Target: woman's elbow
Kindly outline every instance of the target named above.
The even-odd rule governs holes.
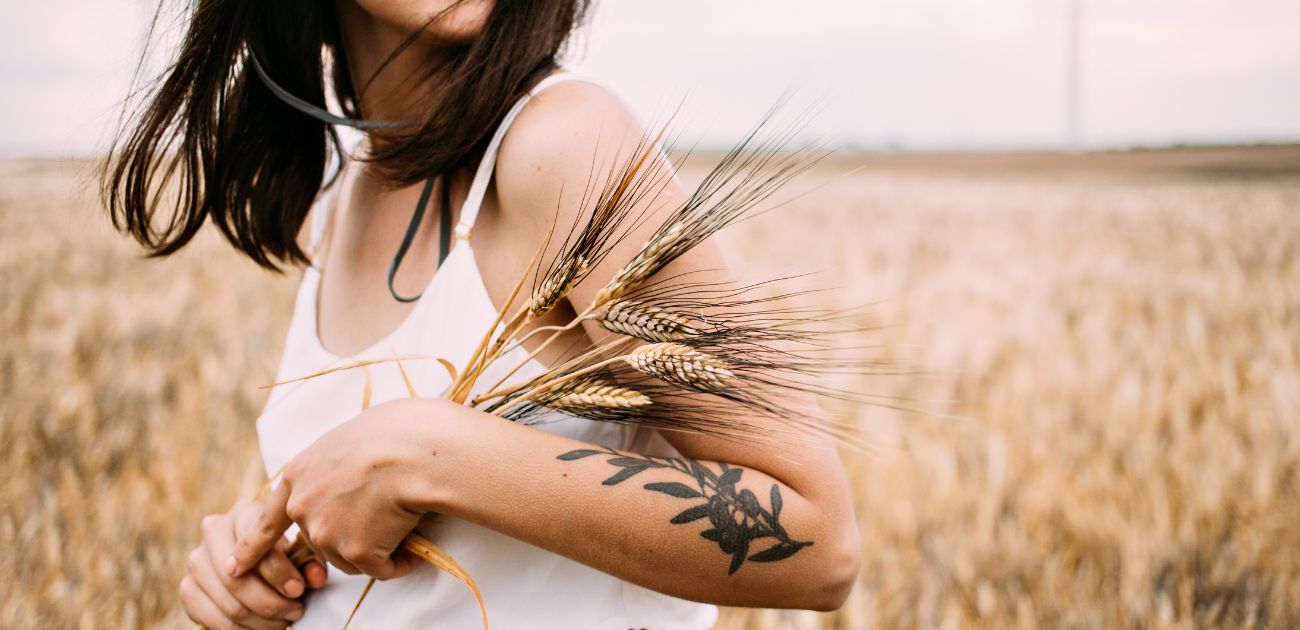
[[[822,568],[823,578],[815,581],[820,586],[814,592],[809,594],[810,600],[804,608],[824,612],[836,611],[844,605],[859,577],[861,558],[861,542],[854,527],[851,531],[840,537],[833,544],[833,548],[825,549],[826,557]]]
[[[859,577],[861,561],[861,541],[855,524],[851,522],[842,527],[835,527],[816,539],[808,551],[816,551],[808,557],[809,562],[801,567],[797,574],[789,574],[783,578],[780,601],[770,601],[767,606],[828,612],[837,610],[845,604]]]

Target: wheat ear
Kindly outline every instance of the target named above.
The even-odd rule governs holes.
[[[623,361],[638,371],[676,385],[692,389],[718,389],[725,386],[724,381],[735,376],[726,362],[714,356],[679,343],[665,342],[645,345],[621,357]]]
[[[686,316],[634,300],[622,300],[603,306],[594,312],[590,310],[580,314],[567,324],[536,329],[515,340],[503,353],[519,346],[536,332],[551,332],[550,336],[499,379],[489,390],[496,391],[511,376],[558,338],[560,333],[575,328],[584,321],[591,320],[598,322],[607,330],[649,342],[680,341],[699,334],[699,330],[690,324],[691,319]]]
[[[605,328],[611,331],[651,342],[679,341],[698,334],[698,330],[691,326],[688,317],[633,300],[622,300],[609,305],[593,317]]]
[[[529,302],[529,318],[534,319],[539,318],[550,310],[557,303],[566,296],[589,269],[589,262],[584,256],[576,256],[565,261],[555,274],[543,280],[538,286]]]
[[[643,171],[652,160],[672,122],[670,118],[651,138],[643,136],[636,149],[634,158],[630,160],[596,201],[594,211],[583,228],[569,237],[561,247],[563,252],[545,272],[528,301],[530,319],[535,319],[547,313],[558,303],[606,256],[627,231],[643,218],[645,209],[634,217],[630,216],[634,207],[660,180],[641,176]]]
[[[627,388],[597,382],[578,386],[572,390],[564,393],[546,402],[547,406],[562,410],[602,409],[623,410],[646,406],[652,404],[650,397],[640,392]]]

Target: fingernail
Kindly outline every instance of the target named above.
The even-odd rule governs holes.
[[[313,563],[308,565],[304,570],[304,575],[313,586],[313,588],[319,588],[325,581],[327,577],[324,569],[321,565]]]
[[[236,574],[238,567],[237,561],[233,555],[226,560],[224,567],[225,570],[229,576],[234,577]]]
[[[303,608],[294,608],[286,615],[286,619],[291,621],[295,621],[301,618],[303,614]]]
[[[288,597],[295,598],[301,595],[304,589],[302,581],[296,578],[291,578],[284,583],[283,588],[285,593]]]

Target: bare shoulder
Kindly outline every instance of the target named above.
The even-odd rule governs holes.
[[[525,211],[539,207],[554,211],[562,189],[566,198],[580,194],[591,178],[611,169],[624,156],[635,150],[645,131],[638,120],[619,97],[601,85],[575,79],[551,85],[529,101],[503,138],[496,167],[496,185],[505,209]]]

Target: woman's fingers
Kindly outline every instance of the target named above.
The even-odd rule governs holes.
[[[424,564],[423,560],[411,553],[403,549],[399,548],[392,556],[393,568],[393,573],[392,577],[402,577],[409,574]]]
[[[227,623],[218,625],[224,627],[235,627],[250,628],[254,630],[268,630],[284,628],[287,620],[259,616],[255,613],[230,591],[213,566],[202,548],[197,548],[191,555],[189,576]],[[301,617],[300,611],[294,618]]]
[[[186,575],[182,580],[178,591],[181,603],[190,620],[211,630],[233,630],[238,627],[224,615],[194,580],[192,576]]]
[[[265,582],[273,587],[283,596],[295,599],[303,594],[307,585],[303,576],[289,559],[284,550],[288,543],[286,542],[267,553],[257,565],[257,573]]]
[[[204,545],[194,551],[201,552],[191,559],[191,573],[219,607],[225,612],[241,614],[245,611],[259,618],[270,620],[293,620],[301,616],[302,603],[292,598],[287,598],[275,590],[256,573],[239,578],[232,578],[219,572],[216,564],[228,556],[234,544],[234,519],[227,517],[208,517],[203,520]],[[227,595],[240,605],[237,609],[227,600]],[[243,623],[240,617],[231,617],[237,622]],[[219,589],[222,593],[214,593],[211,589]]]
[[[363,573],[361,570],[340,555],[328,549],[322,548],[315,548],[317,557],[321,558],[346,574],[351,575],[357,575]]]
[[[300,529],[298,534],[312,552],[313,558],[302,567],[301,571],[309,586],[314,589],[320,589],[325,583],[328,576],[328,558],[321,555],[317,547],[313,542],[305,527]]]
[[[307,585],[305,578],[289,559],[286,553],[291,543],[281,536],[274,547],[257,563],[257,574],[283,596],[295,599],[303,594]],[[232,511],[234,522],[233,533],[245,531],[256,518],[260,510],[257,503],[247,502],[239,502]]]
[[[287,504],[290,494],[288,481],[282,481],[262,504],[252,522],[237,532],[238,539],[230,556],[221,562],[223,571],[231,577],[240,577],[254,567],[268,552],[272,550],[292,523],[287,514]]]
[[[363,573],[380,580],[386,580],[399,577],[396,564],[390,556],[379,551],[372,551],[367,553],[356,553],[350,558],[354,566]]]
[[[326,566],[323,562],[315,560],[311,560],[303,567],[301,572],[306,580],[308,586],[313,589],[318,589],[324,586],[327,579],[328,573]]]

